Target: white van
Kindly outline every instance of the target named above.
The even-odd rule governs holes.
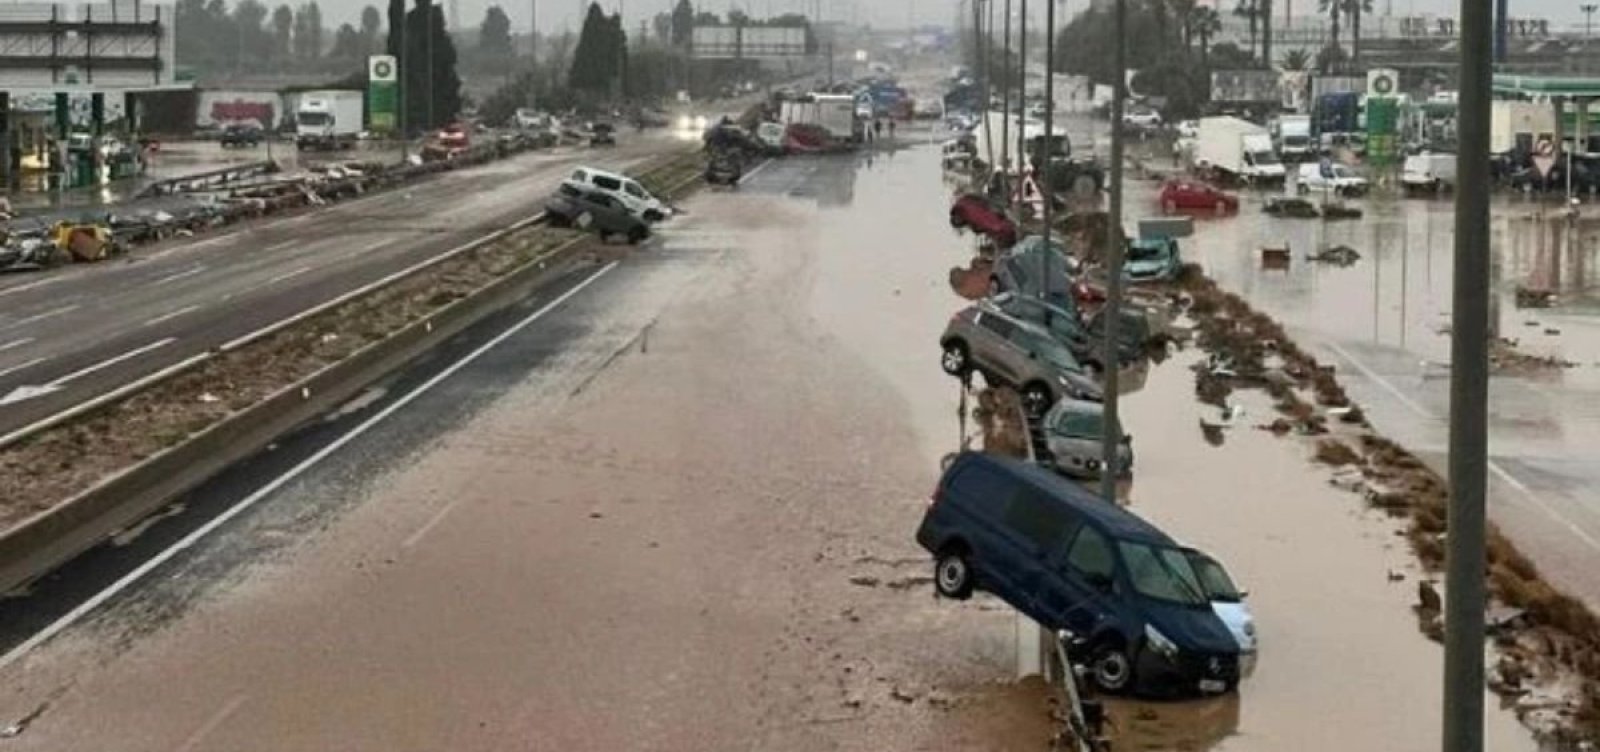
[[[650,193],[637,181],[624,175],[588,167],[578,167],[564,183],[576,186],[586,191],[613,196],[632,214],[648,222],[661,221],[672,214],[672,209]]]
[[[1328,191],[1341,196],[1357,196],[1367,193],[1368,181],[1345,165],[1325,160],[1319,163],[1315,162],[1300,164],[1298,174],[1297,187],[1300,194]]]
[[[1407,192],[1415,194],[1434,193],[1453,189],[1456,181],[1456,156],[1452,154],[1425,153],[1406,157],[1403,165],[1402,182]]]

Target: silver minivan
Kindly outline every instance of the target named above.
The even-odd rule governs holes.
[[[1061,399],[1042,419],[1040,426],[1055,469],[1063,474],[1077,478],[1099,478],[1103,467],[1103,453],[1102,440],[1106,429],[1102,404],[1072,399]],[[1131,446],[1131,436],[1122,432],[1119,424],[1111,429],[1122,438],[1117,453],[1117,477],[1130,477],[1134,458]]]

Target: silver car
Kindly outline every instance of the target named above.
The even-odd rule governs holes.
[[[991,276],[989,294],[993,296],[1005,292],[1015,292],[1027,296],[1039,296],[1042,288],[1046,296],[1055,299],[1071,299],[1072,276],[1078,272],[1078,265],[1059,240],[1052,240],[1047,247],[1043,236],[1033,235],[1024,238],[1008,251],[996,258]]]
[[[941,365],[947,373],[965,379],[974,371],[981,372],[990,383],[1008,384],[1019,390],[1025,408],[1032,417],[1042,416],[1062,396],[1100,402],[1103,394],[1100,384],[1090,377],[1068,348],[1044,329],[1008,315],[990,303],[981,302],[954,315],[940,341],[942,350]]]
[[[1103,440],[1105,425],[1102,404],[1068,399],[1058,401],[1041,422],[1041,429],[1055,469],[1063,474],[1077,478],[1094,478],[1100,476],[1103,466]],[[1120,433],[1120,425],[1111,429],[1122,436],[1116,459],[1118,477],[1130,477],[1133,461],[1130,435]]]

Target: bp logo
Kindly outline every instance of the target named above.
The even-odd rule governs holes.
[[[1374,79],[1373,88],[1376,93],[1383,94],[1388,94],[1393,92],[1394,88],[1394,83],[1392,79],[1386,76],[1381,76]]]
[[[369,62],[369,78],[376,82],[392,82],[396,80],[396,60],[391,56],[373,56]]]
[[[1369,70],[1368,79],[1368,94],[1372,96],[1388,97],[1397,94],[1397,72],[1390,69]]]

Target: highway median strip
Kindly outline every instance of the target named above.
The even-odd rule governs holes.
[[[0,593],[28,582],[145,515],[331,406],[324,403],[360,388],[469,325],[517,301],[549,274],[581,256],[590,235],[526,223],[463,247],[354,296],[346,296],[142,380],[138,387],[20,435],[0,438],[0,476],[8,493],[0,501]],[[640,180],[666,197],[693,182],[700,172],[698,154],[682,154],[664,158]]]

